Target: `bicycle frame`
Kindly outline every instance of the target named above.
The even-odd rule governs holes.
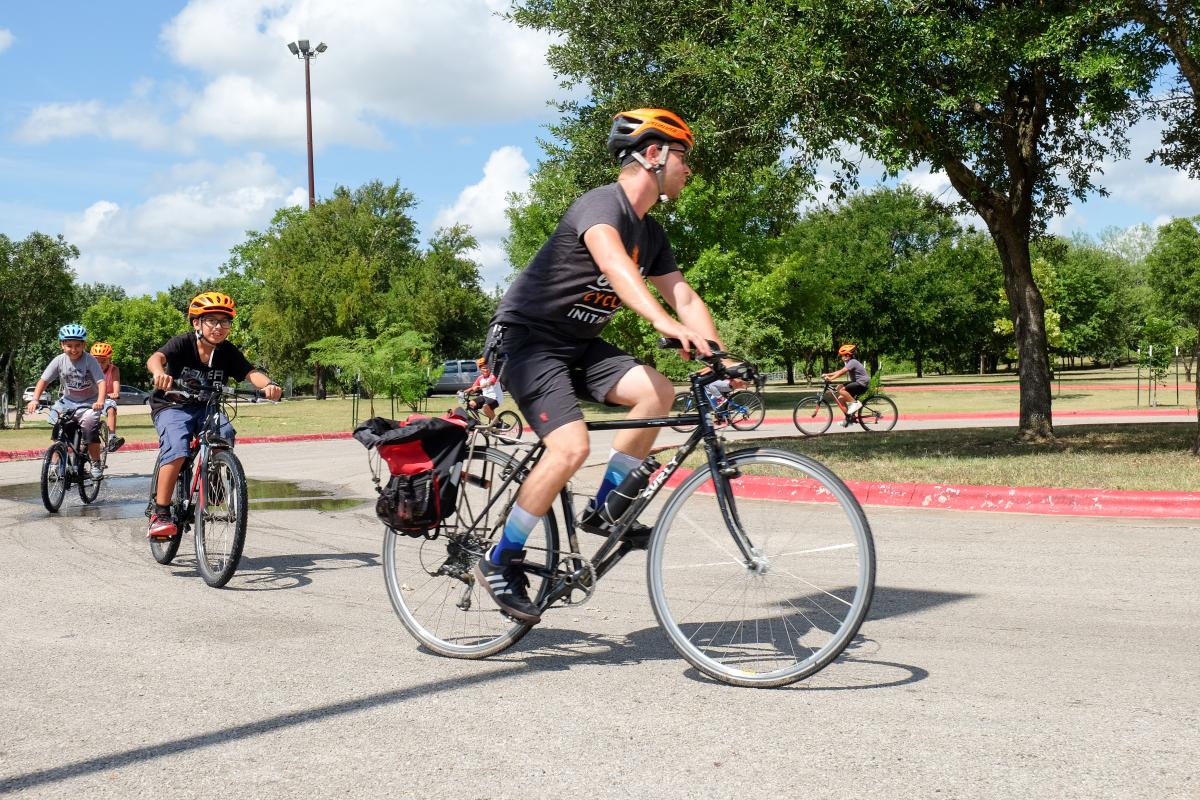
[[[696,426],[693,432],[632,502],[612,532],[591,558],[597,582],[633,549],[623,538],[637,518],[654,499],[691,453],[703,443],[708,464],[714,476],[714,487],[722,515],[747,566],[753,565],[756,560],[738,517],[728,482],[738,472],[725,459],[724,446],[715,428],[713,412],[710,405],[705,413],[678,416],[587,422],[588,431],[663,428],[683,424]],[[540,438],[518,462],[486,505],[465,528],[473,532],[504,493],[502,489],[528,474],[546,449]],[[570,551],[567,556],[581,568],[572,495],[565,486],[560,495]],[[580,587],[577,580],[563,579],[554,584],[540,603],[543,610]],[[704,386],[720,377],[712,373],[702,376],[693,376],[691,389],[696,408],[706,395]],[[551,564],[538,564],[525,561],[526,573],[550,579],[562,577]],[[516,499],[515,493],[497,516],[498,521],[506,518]]]

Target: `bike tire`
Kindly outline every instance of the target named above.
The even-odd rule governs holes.
[[[894,428],[898,420],[898,410],[895,402],[885,395],[875,395],[864,402],[862,407],[857,413],[857,421],[862,428],[867,431],[887,432]]]
[[[501,436],[514,440],[520,440],[523,433],[523,424],[520,417],[516,412],[510,410],[506,410],[497,413],[495,422],[493,423],[494,429]]]
[[[875,578],[874,546],[869,523],[853,494],[832,471],[810,458],[781,450],[754,448],[728,454],[726,461],[738,471],[733,478],[716,477],[728,489],[731,503],[726,517],[717,498],[714,477],[707,464],[684,479],[663,507],[652,534],[647,559],[647,575],[653,611],[676,651],[699,671],[721,682],[746,687],[778,687],[805,679],[829,665],[852,643],[870,608]],[[744,560],[725,520],[736,520],[748,537],[754,560]]]
[[[204,468],[200,489],[204,494],[195,511],[195,532],[194,536],[197,565],[202,577],[209,586],[216,588],[224,587],[237,569],[245,542],[248,508],[247,483],[242,465],[232,451],[221,449],[212,449]]]
[[[53,442],[46,451],[43,457],[40,479],[41,497],[45,508],[51,513],[57,513],[61,506],[69,485],[69,468],[66,445],[61,442]]]
[[[519,463],[499,449],[477,445],[463,462],[456,510],[444,520],[437,538],[414,537],[385,527],[383,550],[385,584],[391,604],[405,629],[424,647],[441,656],[478,660],[498,653],[518,642],[534,625],[503,616],[486,590],[475,582],[472,571],[477,560],[500,535],[503,525],[502,510],[519,486],[519,480],[505,487],[505,493],[484,516],[483,509],[498,492],[506,475]],[[535,561],[544,554],[549,568],[557,562],[558,531],[553,510],[543,516],[527,541],[527,560]],[[539,603],[550,589],[550,579],[530,575],[530,595]]]
[[[833,420],[833,411],[831,405],[825,400],[815,397],[804,397],[794,407],[792,418],[795,426],[805,436],[814,436],[824,434],[830,427]]]
[[[675,395],[671,411],[674,416],[693,413],[693,399],[691,394],[686,392],[682,392]],[[694,424],[681,424],[671,426],[673,430],[683,433],[687,433],[693,430],[697,426]]]
[[[758,393],[747,391],[740,391],[733,394],[726,403],[725,410],[733,427],[740,431],[750,431],[759,427],[764,420],[766,411],[764,399]]]
[[[150,553],[157,563],[164,565],[170,564],[176,555],[187,527],[187,492],[190,485],[190,469],[185,461],[185,466],[181,471],[175,487],[172,505],[172,517],[177,527],[177,533],[168,539],[149,539]],[[158,470],[157,462],[152,477],[150,492],[151,504],[155,503]]]

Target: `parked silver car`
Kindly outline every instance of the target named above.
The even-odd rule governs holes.
[[[469,387],[480,375],[478,366],[474,360],[451,360],[444,362],[444,371],[432,390],[431,394],[453,394]]]

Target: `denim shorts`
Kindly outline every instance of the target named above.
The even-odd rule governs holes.
[[[202,405],[164,407],[154,417],[155,426],[159,436],[159,463],[167,463],[187,456],[189,452],[189,444],[202,428],[206,417],[207,407]],[[221,417],[220,435],[232,445],[235,439],[235,431],[223,413]]]

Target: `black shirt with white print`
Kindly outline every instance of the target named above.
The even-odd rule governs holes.
[[[176,382],[201,381],[212,384],[224,383],[229,380],[242,381],[255,368],[235,345],[227,341],[221,342],[213,351],[211,363],[202,362],[194,332],[180,335],[172,338],[156,351],[167,357],[165,370]],[[151,396],[150,403],[152,416],[165,408],[188,404],[166,399],[162,390],[155,390]]]
[[[623,306],[584,243],[583,236],[593,225],[604,224],[612,226],[618,233],[627,253],[643,277],[667,275],[678,268],[665,233],[659,223],[651,217],[638,217],[622,187],[616,183],[591,190],[576,200],[563,217],[554,233],[515,280],[500,302],[494,321],[523,325],[561,337],[587,340],[597,338],[613,314]]]

